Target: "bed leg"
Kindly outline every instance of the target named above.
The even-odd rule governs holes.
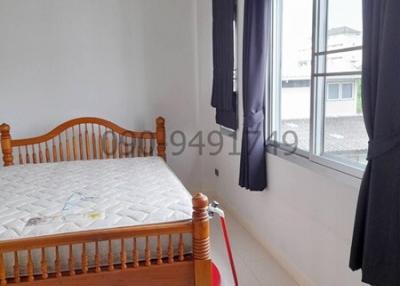
[[[8,166],[13,165],[13,159],[11,142],[10,127],[10,126],[6,124],[2,124],[1,126],[0,124],[1,142],[1,150],[2,148],[4,166]]]
[[[163,158],[166,162],[166,138],[165,123],[165,119],[162,117],[158,117],[156,120],[156,132],[157,150],[158,156]]]
[[[210,245],[210,231],[208,209],[208,199],[204,194],[199,193],[193,197],[193,249],[195,280],[195,286],[211,286],[211,268]]]

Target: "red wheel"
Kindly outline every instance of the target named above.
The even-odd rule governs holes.
[[[221,284],[221,276],[219,271],[217,267],[213,262],[212,264],[212,286],[220,286]]]

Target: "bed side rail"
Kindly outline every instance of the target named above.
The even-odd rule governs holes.
[[[32,283],[39,285],[47,285],[48,280],[79,276],[112,273],[116,272],[133,271],[130,279],[139,275],[148,269],[159,267],[175,266],[170,268],[185,272],[186,278],[182,277],[184,285],[211,286],[211,270],[208,201],[207,197],[202,194],[198,194],[193,197],[193,218],[189,220],[167,223],[79,232],[5,241],[0,242],[0,285],[3,286],[11,284]],[[192,236],[192,249],[191,254],[187,253],[184,236]],[[172,278],[176,280],[174,275],[170,273]],[[187,279],[195,281],[189,283]],[[177,264],[182,263],[182,268]],[[163,239],[168,243],[162,243]],[[65,280],[68,286],[69,280]]]

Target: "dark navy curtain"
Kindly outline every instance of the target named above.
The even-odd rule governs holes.
[[[216,122],[221,125],[231,129],[236,130],[238,126],[237,111],[237,96],[234,90],[234,24],[236,12],[236,0],[213,0],[213,73],[212,106],[216,108]]]
[[[266,171],[265,134],[265,106],[266,78],[268,46],[268,22],[269,0],[245,0],[243,42],[243,98],[244,120],[240,169],[240,186],[255,191],[261,191],[265,189],[267,185]]]
[[[362,89],[363,109],[367,131],[370,139],[368,155],[368,163],[360,191],[355,223],[350,262],[350,266],[353,270],[362,269],[364,282],[378,286],[400,286],[400,90],[399,86],[400,80],[400,0],[363,0],[363,8],[364,37],[363,42],[363,70]]]

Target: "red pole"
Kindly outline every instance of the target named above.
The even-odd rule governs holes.
[[[229,237],[226,224],[225,222],[225,218],[222,216],[221,215],[220,219],[224,237],[228,254],[229,259],[234,280],[235,286],[238,286],[239,285],[238,280],[236,269],[233,257],[230,240]]]

